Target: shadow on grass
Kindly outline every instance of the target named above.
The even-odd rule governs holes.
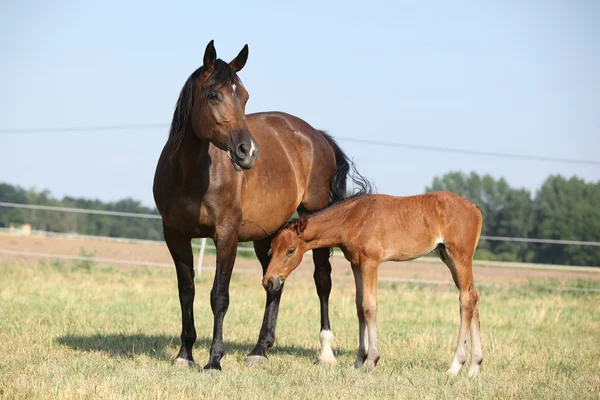
[[[180,337],[163,335],[123,334],[87,335],[86,336],[72,335],[62,336],[56,339],[57,343],[67,346],[75,350],[92,352],[99,351],[109,353],[111,357],[124,358],[131,358],[137,355],[146,355],[159,360],[173,360],[175,352],[167,350],[180,347]],[[310,349],[293,346],[275,346],[268,350],[269,355],[291,355],[315,360],[318,348]],[[248,354],[255,344],[225,341],[226,353],[235,353]],[[208,338],[199,338],[196,342],[194,348],[210,348],[212,340]],[[337,355],[347,354],[345,350],[336,351]]]

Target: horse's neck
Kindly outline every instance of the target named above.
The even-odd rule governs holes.
[[[182,185],[186,187],[190,187],[203,182],[201,178],[210,165],[210,159],[209,152],[210,142],[206,140],[202,140],[189,134],[185,137],[175,161],[175,173],[177,181]]]
[[[341,245],[341,234],[344,227],[344,221],[345,219],[342,210],[335,210],[331,209],[315,215],[308,218],[306,228],[303,233],[305,242],[306,241],[310,249],[326,247],[335,247]]]

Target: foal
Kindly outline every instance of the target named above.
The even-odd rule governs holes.
[[[483,360],[481,346],[479,316],[479,293],[475,287],[472,271],[472,260],[480,235],[482,224],[482,215],[476,205],[450,192],[437,192],[409,197],[394,197],[386,195],[365,195],[341,202],[309,216],[304,215],[281,230],[271,243],[272,257],[262,284],[269,293],[281,291],[284,281],[300,263],[305,251],[326,247],[340,247],[346,258],[351,263],[356,285],[356,303],[359,322],[359,350],[354,366],[359,369],[366,359],[368,369],[373,371],[379,359],[376,325],[377,307],[376,299],[378,268],[379,264],[386,261],[403,261],[417,258],[434,250],[451,271],[454,282],[460,292],[459,300],[461,320],[457,346],[452,364],[448,372],[455,376],[466,361],[467,335],[471,334],[471,362],[468,374],[475,377]]]

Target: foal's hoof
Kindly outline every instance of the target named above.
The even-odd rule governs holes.
[[[468,375],[469,378],[474,378],[478,376],[479,372],[479,365],[474,365],[469,368]]]
[[[455,360],[452,364],[450,368],[446,371],[447,374],[451,376],[457,376],[463,364]]]
[[[270,360],[266,357],[261,355],[248,355],[246,361],[246,366],[251,366],[268,363],[269,361]]]
[[[367,359],[367,371],[369,372],[373,372],[378,364],[379,358],[378,356],[376,359]]]
[[[195,361],[177,357],[173,362],[174,365],[178,367],[197,367],[197,365]]]

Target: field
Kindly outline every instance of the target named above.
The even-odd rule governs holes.
[[[451,361],[458,331],[458,292],[450,285],[425,286],[390,282],[394,277],[451,280],[445,266],[431,263],[387,264],[381,274],[391,280],[380,282],[378,319],[381,360],[374,374],[351,368],[357,346],[357,328],[353,286],[347,265],[340,259],[334,262],[334,287],[331,298],[331,320],[336,339],[334,349],[340,365],[333,367],[315,365],[319,328],[318,302],[308,265],[291,275],[282,300],[275,347],[271,351],[269,364],[249,368],[244,365],[245,357],[256,341],[265,303],[257,262],[241,258],[231,285],[231,304],[225,320],[226,355],[223,360],[224,373],[203,374],[199,369],[176,368],[171,363],[179,347],[180,315],[175,274],[170,268],[118,267],[84,261],[68,262],[0,255],[0,397],[11,398],[308,398],[600,398],[600,294],[551,290],[559,287],[600,288],[600,272],[530,271],[476,267],[475,276],[480,285],[484,360],[480,376],[470,381],[463,370],[455,379],[444,375]],[[76,254],[82,251],[108,257],[165,261],[164,247],[100,242],[83,242],[58,239],[1,237],[0,248]],[[208,299],[213,271],[208,269],[197,283],[195,310],[198,338],[194,355],[200,365],[207,361],[212,331],[212,316]]]

